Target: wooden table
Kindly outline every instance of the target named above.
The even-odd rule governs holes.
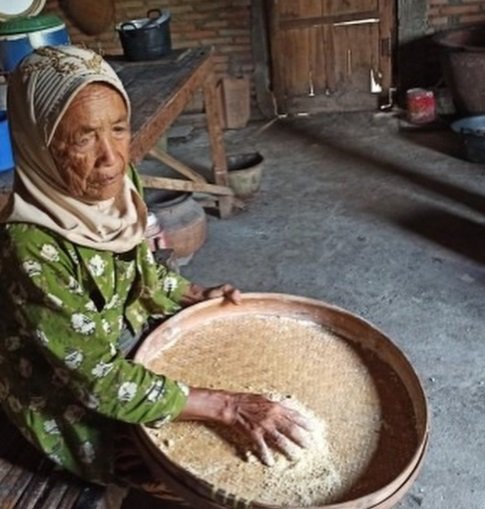
[[[217,99],[212,54],[210,48],[194,48],[186,50],[173,51],[169,56],[159,60],[139,62],[128,62],[122,57],[107,58],[123,82],[132,103],[132,132],[131,155],[135,163],[148,154],[160,160],[186,177],[187,180],[142,176],[144,186],[185,191],[205,192],[214,194],[217,199],[220,216],[225,218],[231,213],[233,202],[233,192],[228,185],[227,165],[222,130],[220,124],[219,104]],[[212,171],[213,183],[208,183],[200,174],[156,147],[157,141],[183,111],[198,89],[202,89],[212,154],[213,166]]]

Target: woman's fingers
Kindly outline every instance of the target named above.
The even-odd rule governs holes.
[[[254,431],[251,435],[255,444],[257,451],[258,456],[263,464],[269,467],[274,466],[275,462],[273,455],[264,438],[262,434],[255,432]]]
[[[293,461],[298,458],[297,448],[294,441],[292,441],[283,434],[276,430],[271,434],[270,442],[273,446],[286,456],[289,460]]]
[[[239,304],[242,298],[241,296],[241,292],[230,284],[226,283],[226,284],[221,285],[207,290],[206,295],[207,299],[212,299],[216,298],[223,297],[227,299],[231,302],[235,304]]]
[[[291,461],[297,460],[299,456],[298,449],[307,449],[311,447],[311,442],[310,438],[306,436],[306,432],[302,430],[295,425],[292,427],[283,426],[279,429],[275,429],[261,433],[254,432],[252,434],[257,450],[259,456],[262,463],[268,466],[273,466],[275,462],[270,447],[277,450],[283,454]]]
[[[284,402],[282,404],[287,410],[286,414],[289,419],[297,424],[304,429],[309,432],[314,431],[315,426],[308,418],[304,416],[300,413],[295,410],[291,409],[286,406]]]
[[[275,462],[270,454],[270,447],[278,450],[292,460],[298,458],[298,448],[310,448],[312,441],[309,432],[310,424],[300,413],[281,404],[270,400],[261,395],[244,393],[234,395],[235,420],[234,423],[252,439],[261,461],[268,466]]]
[[[293,421],[289,420],[285,422],[279,423],[278,428],[278,432],[287,438],[300,447],[306,449],[311,447],[312,441],[308,430],[299,425]]]
[[[228,293],[227,296],[232,303],[238,305],[236,304],[240,304],[242,300],[241,292],[237,289],[236,288],[232,288]]]

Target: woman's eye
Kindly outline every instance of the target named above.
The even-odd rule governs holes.
[[[123,134],[127,132],[128,130],[129,129],[125,126],[115,126],[114,128],[114,132],[117,134]]]
[[[82,136],[76,139],[75,141],[75,145],[80,148],[87,147],[91,142],[94,138],[93,136],[87,135],[86,136]]]

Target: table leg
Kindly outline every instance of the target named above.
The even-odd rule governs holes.
[[[213,169],[213,173],[215,184],[225,186],[229,185],[226,156],[225,152],[223,134],[219,119],[220,119],[219,104],[217,97],[214,75],[211,70],[203,87],[204,99],[208,130],[212,153]],[[227,217],[231,214],[233,204],[233,200],[231,196],[223,196],[218,198],[219,204],[219,211],[221,219]]]

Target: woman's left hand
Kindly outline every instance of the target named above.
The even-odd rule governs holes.
[[[222,297],[230,302],[234,304],[239,304],[242,298],[241,296],[241,292],[230,284],[227,283],[222,285],[205,289],[203,293],[204,297],[203,300],[208,300],[216,298]]]
[[[206,288],[196,284],[192,283],[182,299],[182,305],[185,307],[204,301],[222,297],[229,302],[235,304],[239,304],[241,301],[241,292],[230,284],[226,283],[218,286]]]

